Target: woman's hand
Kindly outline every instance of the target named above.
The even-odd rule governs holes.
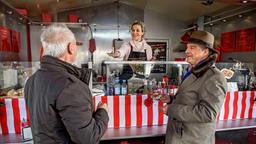
[[[118,51],[114,52],[108,53],[108,55],[115,58],[119,58],[120,57],[120,53],[121,52]]]
[[[151,61],[155,61],[156,59],[157,58],[153,56],[150,60]]]

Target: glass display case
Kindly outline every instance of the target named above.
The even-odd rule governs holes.
[[[255,65],[252,63],[247,63],[235,62],[233,63],[216,63],[216,68],[217,66],[220,70],[225,69],[227,69],[231,71],[232,71],[233,74],[232,77],[227,79],[228,83],[228,87],[232,87],[231,84],[234,84],[237,90],[237,91],[254,90],[256,89],[255,69]]]
[[[149,94],[153,91],[157,90],[161,90],[163,94],[175,91],[180,83],[183,76],[188,71],[189,67],[188,63],[184,62],[174,61],[105,61],[104,63],[106,68],[105,73],[106,77],[105,94],[108,95],[115,95],[138,94]],[[256,90],[256,82],[254,72],[254,64],[250,63],[216,63],[216,67],[220,69],[227,69],[233,72],[232,78],[227,79],[229,88],[228,91],[233,91]],[[167,65],[166,69],[166,73],[155,73],[151,71],[158,65],[163,65]],[[233,86],[230,84],[237,85],[235,90],[229,87]],[[130,67],[130,69],[124,68],[128,66]]]
[[[106,84],[105,89],[106,95],[116,95],[139,94],[149,94],[153,91],[159,90],[159,93],[167,93],[171,92],[176,89],[181,80],[182,76],[187,72],[189,66],[186,62],[166,61],[105,61],[104,63],[106,67]],[[154,73],[153,70],[163,64],[168,66],[166,66],[166,73]]]
[[[40,62],[18,62],[15,61],[11,62],[1,62],[0,65],[0,97],[19,97],[24,96],[24,91],[23,93],[25,83],[29,76],[31,76],[40,66]]]

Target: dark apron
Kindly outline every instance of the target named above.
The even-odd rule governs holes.
[[[131,45],[131,51],[130,53],[127,61],[146,61],[147,59],[146,48],[144,52],[137,52],[133,51],[133,47]],[[130,65],[129,64],[125,64],[123,67],[123,71],[119,78],[119,79],[123,80],[127,80],[131,78],[133,75],[133,71]]]

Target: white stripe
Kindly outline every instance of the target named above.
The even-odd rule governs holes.
[[[114,109],[113,100],[113,96],[107,96],[107,101],[109,109],[109,121],[108,126],[109,128],[113,128],[114,126]]]
[[[134,95],[129,96],[131,97],[131,103],[130,108],[131,106],[131,126],[136,126],[137,125],[136,122],[137,121],[136,114],[136,106],[137,108],[136,103],[136,97],[138,96]]]
[[[14,122],[13,112],[12,103],[12,99],[5,99],[6,110],[7,118],[7,124],[9,132],[8,130],[8,132],[11,133],[15,133]]]
[[[252,116],[254,118],[256,118],[256,102],[254,102],[253,109],[253,110],[252,113],[253,111]],[[254,101],[256,99],[256,91],[254,91]]]
[[[238,106],[236,119],[241,119],[240,114],[241,116],[242,108],[242,96],[243,98],[242,92],[238,92],[238,102],[237,106]]]
[[[148,118],[148,114],[147,105],[146,107],[144,103],[147,98],[148,98],[147,95],[142,95],[142,126],[147,125]]]
[[[125,115],[126,117],[125,112],[125,96],[121,95],[123,96],[119,96],[119,116],[120,120],[119,118],[120,122],[120,126],[119,124],[120,127],[125,127],[125,119],[126,119]]]
[[[158,111],[159,107],[158,104],[158,100],[153,100],[153,125],[158,125]]]
[[[163,124],[167,124],[168,120],[168,116],[164,114]]]
[[[230,96],[229,107],[228,119],[232,119],[233,111],[234,95],[234,92],[232,92],[234,91],[230,92]]]
[[[246,99],[245,112],[244,118],[248,118],[249,117],[249,113],[250,101],[251,96],[250,91],[246,91]]]
[[[0,123],[0,134],[2,134],[2,128]]]
[[[101,96],[95,96],[94,108],[95,106],[97,111],[97,106],[99,102],[100,100],[101,102]]]
[[[109,111],[108,115],[109,113],[109,119],[108,128],[110,123],[111,124],[113,122],[112,118],[114,117],[110,116],[110,113],[112,112],[110,112],[112,109],[109,104],[108,102]],[[95,103],[94,103],[96,107],[97,110],[97,106],[100,101],[101,101],[101,97],[103,96],[95,96]],[[110,96],[109,95],[109,97],[110,97]],[[113,127],[113,126],[112,125],[112,127]]]
[[[23,120],[27,121],[26,109],[25,100],[24,98],[19,98],[18,100],[19,108],[20,116],[20,120],[23,121]]]
[[[219,116],[219,120],[224,120],[224,116],[225,108],[226,96],[225,97],[225,98],[221,108]]]

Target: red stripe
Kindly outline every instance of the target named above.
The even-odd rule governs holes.
[[[147,125],[150,126],[154,125],[153,124],[153,100],[152,100],[152,104],[151,104],[147,107],[148,121]],[[148,99],[150,99],[151,101],[151,96],[149,95],[148,94]]]
[[[136,120],[137,127],[141,127],[142,125],[142,96],[141,95],[137,95],[136,98],[136,112],[137,122]]]
[[[108,104],[107,100],[107,96],[102,96],[101,98],[101,102],[104,103]]]
[[[7,122],[7,116],[6,109],[5,105],[4,105],[0,107],[0,116],[1,114],[0,118],[0,122],[2,130],[2,134],[8,134],[9,133],[8,130],[9,132]],[[0,99],[0,102],[4,104],[5,104],[5,99]]]
[[[93,100],[94,112],[96,111],[97,103],[96,105],[96,100],[95,96],[93,96]]]
[[[254,101],[254,97],[255,97],[254,93],[255,95],[254,91],[249,92],[251,93],[250,96],[250,103],[249,107],[248,118],[252,118],[253,109]]]
[[[120,119],[119,110],[119,96],[113,96],[113,104],[114,110],[113,108],[114,120],[114,128],[119,128],[120,126],[120,122],[119,117]]]
[[[19,133],[17,134],[21,133],[21,130],[20,125],[21,127],[20,121],[21,123],[20,116],[19,107],[19,103],[17,98],[13,98],[15,99],[12,99],[12,105],[13,113],[14,123],[15,133]]]
[[[30,121],[29,111],[28,110],[27,105],[26,108],[26,115],[27,121]]]
[[[235,92],[234,93],[233,109],[233,112],[232,119],[236,119],[237,115],[238,105],[238,91],[237,91]]]
[[[217,120],[219,120],[220,113],[221,112],[217,113]]]
[[[163,125],[163,121],[164,115],[160,110],[160,109],[163,105],[164,104],[160,101],[158,101],[158,125]]]
[[[108,96],[102,96],[101,98],[101,102],[104,103],[108,104],[107,97]]]
[[[227,92],[225,100],[224,109],[224,120],[228,119],[229,109],[230,96],[230,92]]]
[[[131,127],[131,96],[127,95],[125,97],[125,126],[127,127]]]
[[[245,117],[246,103],[246,91],[242,91],[242,108],[240,118],[244,119],[243,118]]]

